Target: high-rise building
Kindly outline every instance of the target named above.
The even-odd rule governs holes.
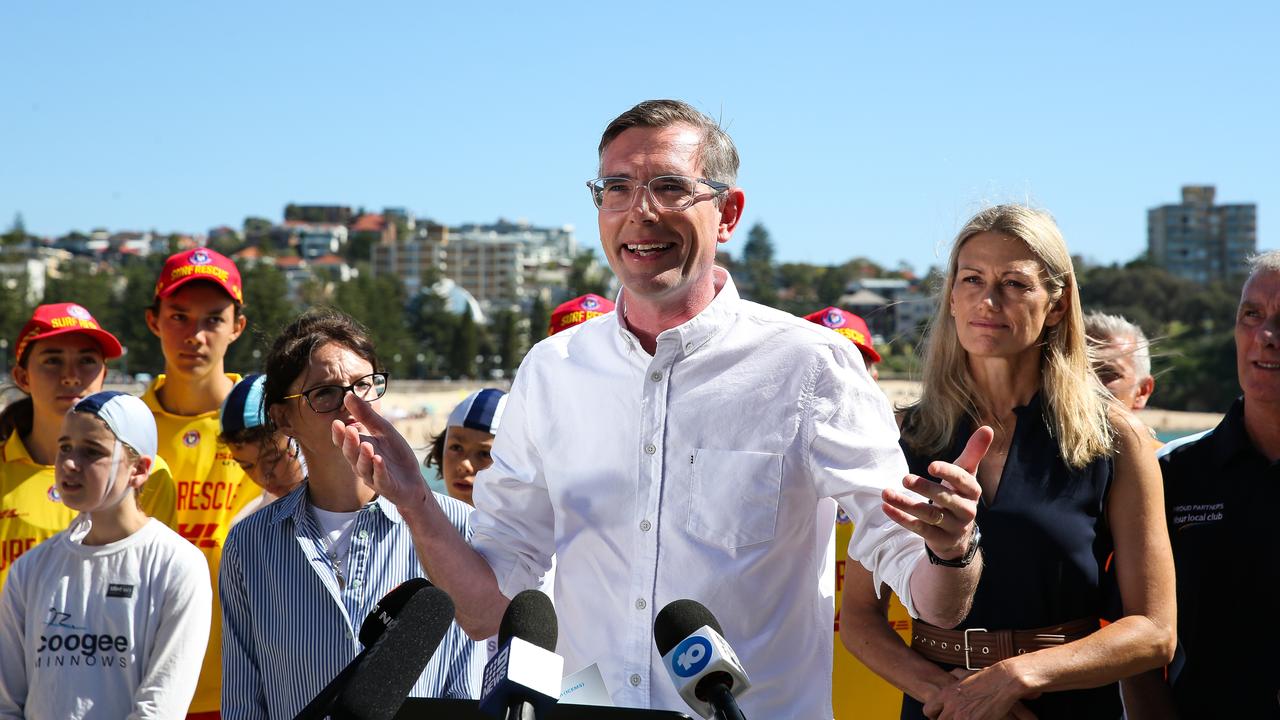
[[[428,222],[418,222],[414,237],[404,242],[379,243],[372,248],[371,266],[374,275],[393,274],[401,278],[410,294],[418,292],[431,269],[452,280],[472,295],[486,311],[499,307],[522,304],[546,287],[563,287],[577,250],[572,227],[536,228],[528,223],[499,220],[496,224],[447,227]]]
[[[1232,278],[1247,273],[1246,259],[1257,251],[1257,204],[1237,204],[1215,205],[1215,186],[1182,186],[1182,204],[1155,207],[1148,211],[1148,255],[1152,261],[1177,276],[1201,283]]]

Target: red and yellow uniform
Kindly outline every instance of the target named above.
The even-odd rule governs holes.
[[[845,564],[853,561],[846,555],[854,526],[841,511],[836,524],[835,623],[833,670],[833,707],[835,720],[896,720],[900,715],[903,693],[864,665],[844,648],[839,636],[840,624],[839,610],[841,606]],[[911,635],[911,618],[896,595],[892,595],[887,620],[908,645]]]
[[[160,374],[141,397],[155,415],[159,442],[158,452],[169,464],[176,488],[175,521],[170,526],[200,549],[207,559],[214,594],[213,615],[209,640],[195,696],[190,708],[192,714],[217,712],[220,706],[221,686],[221,608],[217,588],[222,549],[232,520],[241,509],[258,497],[260,490],[248,477],[234,460],[228,446],[218,441],[219,429],[219,413],[217,409],[194,416],[183,416],[170,413],[162,407],[156,394],[166,381],[166,375]],[[228,373],[234,382],[240,379],[239,375]]]
[[[14,431],[0,449],[0,588],[2,588],[9,569],[19,556],[46,539],[67,528],[78,513],[62,504],[56,490],[53,465],[38,464],[32,459],[19,434]],[[142,491],[141,501],[144,512],[170,525],[173,521],[176,494],[172,477],[164,460],[157,457],[153,464],[152,472]]]

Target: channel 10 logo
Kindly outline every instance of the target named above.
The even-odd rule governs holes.
[[[687,638],[678,645],[673,655],[672,664],[672,669],[675,674],[681,677],[686,678],[695,676],[704,670],[714,655],[710,641],[704,637],[696,635]]]

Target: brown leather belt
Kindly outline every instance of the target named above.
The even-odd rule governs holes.
[[[1080,639],[1099,629],[1099,621],[1095,618],[1086,618],[1054,626],[1028,630],[1007,630],[991,631],[981,628],[973,628],[966,630],[945,630],[918,620],[913,621],[912,648],[929,659],[941,663],[976,670],[988,667],[1002,660],[1026,653],[1057,646]]]

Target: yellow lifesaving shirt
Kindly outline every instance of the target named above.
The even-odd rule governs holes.
[[[8,572],[18,557],[36,545],[67,527],[78,513],[61,503],[55,485],[53,465],[38,464],[32,459],[19,434],[14,431],[0,449],[0,588],[2,588]],[[145,513],[170,524],[174,518],[175,489],[168,465],[160,458],[155,458],[151,475],[143,487],[141,502]]]
[[[229,447],[219,441],[219,412],[215,410],[193,416],[183,416],[170,413],[158,402],[157,391],[166,383],[166,375],[160,374],[141,397],[154,414],[158,432],[158,454],[166,460],[172,473],[176,490],[175,519],[169,526],[199,548],[206,557],[213,589],[213,614],[208,644],[195,695],[190,708],[190,713],[211,713],[219,710],[221,691],[221,608],[218,593],[218,572],[223,546],[232,520],[243,507],[257,498],[260,491],[233,459]],[[227,374],[234,381],[239,381],[240,375]]]

